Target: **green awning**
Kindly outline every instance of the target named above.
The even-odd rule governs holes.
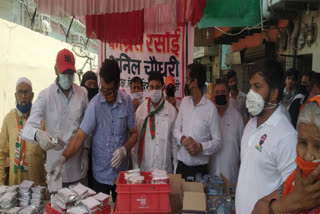
[[[198,24],[199,28],[218,27],[242,27],[247,26],[251,27],[255,26],[261,22],[260,11],[260,0],[206,0],[206,7],[204,11],[204,15]]]

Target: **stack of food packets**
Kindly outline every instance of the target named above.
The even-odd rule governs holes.
[[[33,206],[38,207],[38,208],[43,206],[44,198],[45,198],[46,188],[42,186],[35,186],[37,187],[32,187],[31,204]]]
[[[77,204],[82,200],[87,197],[88,197],[89,188],[85,186],[80,183],[77,183],[79,184],[69,186],[69,189],[75,193],[76,195],[75,200],[75,204]]]
[[[84,208],[89,212],[87,213],[92,214],[98,212],[100,209],[100,202],[93,197],[89,197],[85,199],[80,201],[80,202],[79,206]]]
[[[20,184],[19,189],[19,204],[21,207],[25,207],[29,205],[31,201],[31,187],[32,187],[34,183],[33,181],[25,180]]]
[[[152,184],[168,184],[169,182],[169,178],[167,172],[164,170],[154,169],[151,171],[152,179]]]
[[[0,205],[2,209],[7,210],[12,209],[10,208],[16,207],[17,203],[17,197],[18,193],[16,192],[6,192],[5,194],[1,196],[0,201]]]
[[[51,204],[52,208],[64,213],[65,212],[74,205],[73,204],[73,203],[76,199],[76,195],[74,192],[67,188],[63,188],[59,190],[58,190],[57,194],[51,195]]]
[[[127,184],[143,184],[145,179],[144,176],[141,175],[141,173],[140,169],[133,169],[135,170],[130,170],[125,173],[125,179]]]
[[[93,196],[96,200],[100,202],[100,208],[102,209],[108,206],[109,202],[110,195],[105,194],[101,192],[99,193],[94,196]]]

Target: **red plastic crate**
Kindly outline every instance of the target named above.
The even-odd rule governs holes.
[[[116,190],[117,192],[117,213],[167,213],[171,212],[169,196],[170,192],[170,184],[151,184],[152,179],[151,172],[140,172],[145,177],[144,184],[126,184],[125,179],[124,172],[120,172],[119,179],[118,177]]]
[[[117,203],[115,203],[113,207],[113,214],[163,214],[163,212],[140,212],[142,211],[136,212],[119,212],[117,209]]]
[[[48,214],[64,214],[51,207],[51,203],[50,203],[46,205],[45,213]],[[109,204],[108,206],[101,210],[96,213],[97,214],[111,214],[111,207]]]

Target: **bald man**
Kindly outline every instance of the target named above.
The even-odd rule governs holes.
[[[29,116],[32,104],[32,100],[34,96],[32,89],[32,85],[30,80],[23,77],[16,82],[16,91],[15,95],[16,101],[16,107],[8,113],[4,119],[0,135],[0,185],[4,185],[8,175],[9,177],[9,185],[18,185],[25,179],[34,181],[36,185],[45,185],[45,171],[44,166],[45,154],[39,145],[32,145],[23,140],[21,136],[22,130]],[[6,173],[5,169],[7,165],[7,160],[9,157],[9,174]]]

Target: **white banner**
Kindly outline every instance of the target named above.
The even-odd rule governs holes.
[[[176,98],[182,98],[183,96],[186,63],[185,54],[185,27],[180,27],[174,32],[170,32],[155,34],[148,34],[144,35],[144,43],[140,45],[128,45],[116,43],[109,43],[105,44],[105,56],[102,56],[102,59],[106,58],[118,60],[121,71],[121,77],[120,86],[122,90],[126,91],[126,93],[130,94],[130,84],[131,80],[134,76],[138,76],[142,79],[144,91],[148,88],[148,77],[151,72],[161,72],[165,78],[170,75],[175,78],[176,86]],[[103,54],[104,50],[100,50]]]

